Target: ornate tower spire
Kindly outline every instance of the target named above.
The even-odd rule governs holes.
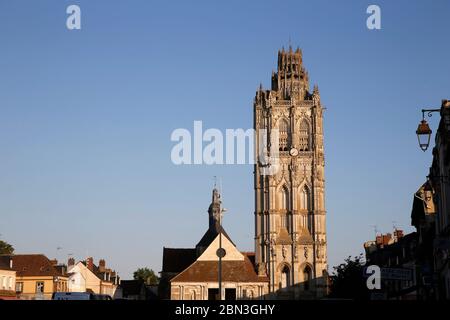
[[[221,207],[221,203],[220,194],[217,188],[214,188],[212,192],[212,201],[210,205],[208,210],[209,220],[209,228],[219,230],[220,226],[219,219],[220,221]]]
[[[254,101],[254,127],[257,139],[259,130],[264,129],[269,133],[278,129],[278,159],[280,170],[272,174],[266,174],[262,165],[257,163],[254,170],[255,208],[255,258],[261,275],[266,271],[270,281],[270,291],[274,294],[280,290],[291,293],[294,298],[309,297],[313,294],[317,297],[323,297],[326,292],[326,275],[327,265],[326,242],[326,216],[324,196],[325,192],[322,106],[317,84],[310,93],[308,75],[303,65],[302,53],[299,47],[294,51],[290,45],[287,51],[283,48],[278,53],[277,71],[272,74],[272,89],[263,92],[260,87]],[[264,151],[256,150],[257,155]],[[257,148],[262,144],[256,143]]]

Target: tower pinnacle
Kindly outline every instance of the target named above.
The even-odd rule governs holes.
[[[272,77],[272,90],[273,90],[283,93],[283,100],[293,96],[300,99],[304,97],[309,88],[309,81],[307,72],[303,66],[302,56],[302,52],[298,47],[294,52],[290,45],[286,52],[283,47],[281,51],[278,51],[278,59],[277,72]]]

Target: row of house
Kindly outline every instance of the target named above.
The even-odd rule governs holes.
[[[377,240],[364,243],[367,264],[376,264],[386,271],[382,277],[382,290],[383,298],[432,300],[450,300],[450,294],[450,100],[443,100],[441,105],[439,126],[435,138],[435,145],[433,149],[433,160],[426,180],[413,195],[413,199],[411,215],[411,225],[415,227],[416,231],[404,236],[402,232],[396,231],[393,237],[389,234],[377,236]]]
[[[418,297],[418,273],[416,261],[417,253],[417,233],[414,232],[404,235],[403,230],[395,229],[393,233],[378,234],[374,241],[367,241],[364,245],[366,256],[366,265],[378,265],[381,269],[381,289],[371,292],[370,299],[383,299],[416,300]]]
[[[56,259],[51,260],[42,254],[19,254],[17,255],[0,255],[0,299],[46,300],[51,298],[54,292],[91,292],[97,294],[104,294],[113,297],[121,297],[120,282],[120,278],[114,270],[107,268],[105,260],[101,259],[96,266],[92,257],[90,257],[85,260],[75,263],[75,259],[70,258],[67,264],[59,264]]]

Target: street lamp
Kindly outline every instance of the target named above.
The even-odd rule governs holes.
[[[224,208],[220,208],[219,221],[219,247],[216,252],[216,256],[217,255],[219,259],[218,268],[218,272],[219,292],[219,300],[223,300],[222,289],[222,258],[226,256],[226,251],[222,246],[222,214],[228,210]]]
[[[416,132],[417,135],[420,148],[425,152],[428,148],[432,132],[426,120],[424,118],[419,124],[417,129]]]
[[[417,128],[416,133],[418,138],[419,146],[424,152],[428,149],[432,131],[429,126],[426,120],[425,119],[425,113],[427,113],[428,117],[431,117],[433,112],[438,112],[441,110],[439,109],[421,109],[423,117]]]

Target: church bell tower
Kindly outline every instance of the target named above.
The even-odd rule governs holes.
[[[327,273],[326,227],[324,163],[323,126],[323,110],[317,85],[310,93],[308,74],[303,65],[301,49],[293,51],[291,47],[285,52],[284,48],[278,52],[278,64],[277,71],[272,73],[271,90],[264,90],[260,87],[254,99],[254,127],[256,134],[256,155],[260,154],[260,130],[264,128],[270,142],[272,136],[278,137],[276,143],[269,143],[265,151],[269,156],[278,155],[278,171],[268,174],[264,170],[265,164],[256,161],[254,173],[255,207],[255,248],[258,271],[260,275],[266,274],[270,280],[270,292],[275,295],[288,298],[318,298],[326,295]]]

